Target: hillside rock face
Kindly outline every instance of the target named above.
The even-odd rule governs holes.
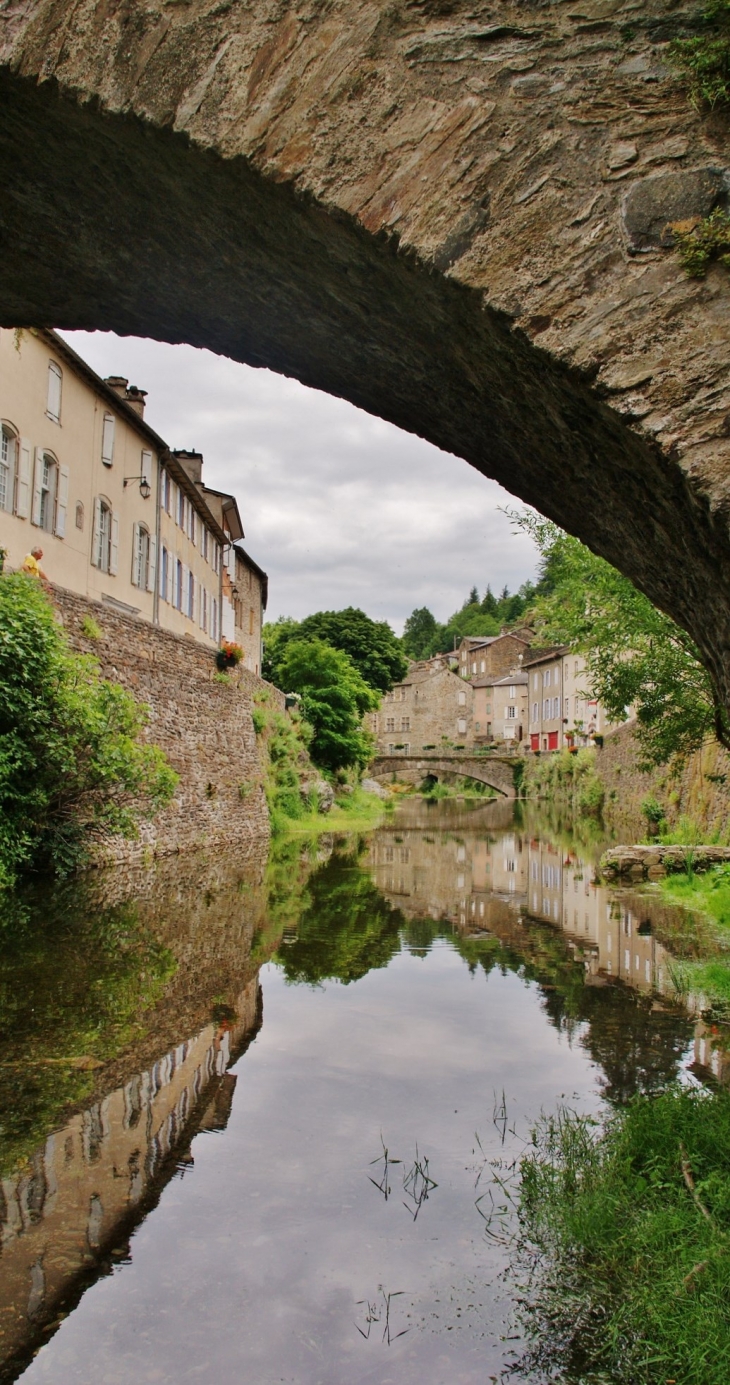
[[[655,0],[582,0],[559,4],[431,0],[77,0],[6,0],[0,8],[0,179],[0,319],[4,324],[104,328],[193,344],[287,373],[336,394],[458,454],[575,533],[620,567],[694,635],[726,705],[730,704],[730,273],[717,264],[702,281],[685,277],[666,226],[728,205],[730,157],[727,116],[696,113],[666,62],[667,46],[695,10]]]

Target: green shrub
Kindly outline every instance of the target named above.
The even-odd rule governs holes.
[[[254,708],[252,712],[252,720],[255,732],[258,736],[262,733],[267,723],[267,720],[265,712],[259,708]]]
[[[100,639],[102,635],[102,630],[96,621],[90,615],[85,615],[81,622],[81,632],[84,637],[91,640],[96,641]]]
[[[22,870],[50,867],[60,874],[76,868],[87,858],[90,845],[112,834],[136,836],[139,819],[153,815],[171,799],[178,780],[159,748],[139,742],[147,714],[122,687],[99,679],[97,661],[71,652],[50,603],[39,583],[23,573],[0,576],[0,886],[10,886]]]
[[[716,260],[730,270],[730,217],[719,208],[715,208],[706,218],[671,224],[679,257],[688,277],[705,278],[710,262]]]
[[[730,103],[730,0],[711,0],[700,16],[697,27],[701,31],[692,37],[674,40],[669,47],[669,61],[686,86],[692,103],[698,110],[705,106],[711,109]]]

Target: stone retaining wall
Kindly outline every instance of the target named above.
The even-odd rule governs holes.
[[[263,784],[263,770],[251,715],[254,694],[266,691],[277,707],[284,710],[283,694],[241,666],[223,683],[216,680],[213,652],[189,638],[174,635],[100,602],[93,602],[56,586],[50,592],[73,648],[98,659],[102,676],[127,688],[139,702],[149,705],[148,740],[160,746],[181,778],[172,803],[151,823],[142,824],[138,841],[115,839],[103,849],[104,860],[127,861],[191,849],[269,838],[269,819]],[[101,630],[98,637],[89,634],[89,618]]]
[[[642,773],[637,766],[640,753],[630,724],[608,735],[596,757],[596,771],[605,788],[603,816],[608,828],[623,841],[638,842],[647,835],[647,820],[640,805],[647,798],[653,796],[665,811],[668,822],[673,825],[683,816],[689,817],[708,835],[718,831],[724,834],[730,825],[730,756],[713,740],[679,766],[665,765],[649,773]]]

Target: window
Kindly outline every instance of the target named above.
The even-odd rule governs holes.
[[[477,664],[475,660],[471,665],[471,670],[472,674],[476,674],[477,670]]]
[[[574,663],[574,673],[575,677],[577,677],[579,672],[579,661],[576,659]]]
[[[543,686],[550,686],[551,680],[551,669],[547,668],[543,673]]]
[[[207,562],[209,557],[209,534],[207,528],[201,520],[201,550],[202,556]]]
[[[150,534],[146,526],[140,523],[134,523],[133,534],[132,584],[142,589],[150,591],[154,591],[155,545],[155,540]]]
[[[113,463],[114,451],[115,425],[115,417],[110,413],[106,412],[103,419],[102,438],[102,463],[110,468]]]
[[[386,720],[386,731],[391,732],[395,731],[395,717],[387,717]]]
[[[18,455],[18,444],[16,435],[4,424],[1,431],[0,446],[0,509],[10,512],[14,512],[15,494],[15,483]]]
[[[193,572],[189,570],[187,585],[187,608],[186,613],[191,620],[194,619],[195,601],[195,580]]]
[[[33,524],[61,538],[65,536],[69,481],[68,468],[60,468],[54,455],[37,448],[36,450],[31,520]]]
[[[566,719],[570,718],[569,717],[570,711],[570,700],[568,696],[564,700],[564,714]]]
[[[49,361],[47,384],[47,402],[46,409],[47,417],[60,424],[62,386],[62,370],[55,361]]]
[[[77,529],[83,531],[84,523],[84,506],[82,502],[77,502],[75,509],[75,524]]]
[[[581,699],[577,695],[574,700],[575,708],[574,714],[576,718],[579,716]]]
[[[182,490],[178,488],[178,504],[176,520],[178,525],[184,532],[186,527],[185,521],[186,519],[186,498]]]
[[[213,550],[212,561],[213,569],[216,574],[220,572],[220,546],[218,542],[214,541],[213,544]]]
[[[553,699],[553,707],[552,714],[553,718],[560,718],[560,698],[557,697]]]
[[[550,699],[544,699],[542,706],[542,713],[543,719],[549,719],[550,715]]]
[[[179,558],[176,562],[174,597],[174,605],[178,610],[182,611],[183,607],[183,588],[184,584],[183,577],[183,565]]]
[[[255,624],[255,616],[254,609],[250,607],[249,616],[249,636],[253,636],[254,632]]]
[[[506,719],[512,720],[516,719],[516,707],[513,705],[508,705],[506,709]]]
[[[161,502],[161,506],[169,515],[171,508],[171,479],[168,471],[163,470],[161,480],[160,494]]]
[[[188,507],[188,525],[187,530],[189,538],[194,546],[196,543],[196,513],[194,507],[189,502]]]
[[[480,670],[481,674],[484,674],[486,670],[486,665],[484,660],[480,660]]]
[[[532,720],[534,724],[539,720],[539,703],[533,703],[532,710]]]
[[[168,591],[169,569],[170,558],[167,548],[163,546],[161,552],[160,560],[159,583],[159,595],[164,601],[169,601]]]
[[[466,695],[465,691],[459,691],[458,696],[458,704],[464,706],[466,705]]]
[[[205,588],[199,585],[199,596],[198,600],[199,614],[199,621],[200,627],[203,631],[207,631],[207,612],[208,596]]]
[[[401,717],[401,731],[410,731],[410,717]]]
[[[509,685],[509,695],[510,699],[515,699],[516,695],[516,685]]]
[[[466,735],[467,726],[466,719],[459,718],[457,722],[457,733],[461,735]]]
[[[210,605],[210,634],[215,641],[218,637],[218,603],[216,598],[212,597]]]
[[[115,576],[118,569],[118,542],[119,528],[118,519],[113,513],[108,500],[99,496],[95,501],[94,528],[92,539],[92,564],[105,573]]]

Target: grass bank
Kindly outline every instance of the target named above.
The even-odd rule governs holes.
[[[279,829],[288,835],[307,836],[324,831],[336,833],[359,833],[373,830],[379,826],[393,806],[389,801],[380,799],[377,795],[366,792],[358,786],[349,794],[336,797],[334,805],[325,815],[312,809],[295,818],[289,818]]]
[[[524,1309],[535,1362],[552,1372],[562,1366],[561,1380],[589,1385],[611,1381],[627,1385],[727,1385],[730,1367],[730,1096],[672,1089],[654,1097],[640,1097],[611,1115],[600,1132],[594,1122],[565,1111],[541,1121],[521,1165],[520,1214],[527,1256],[538,1255],[540,1268]]]

